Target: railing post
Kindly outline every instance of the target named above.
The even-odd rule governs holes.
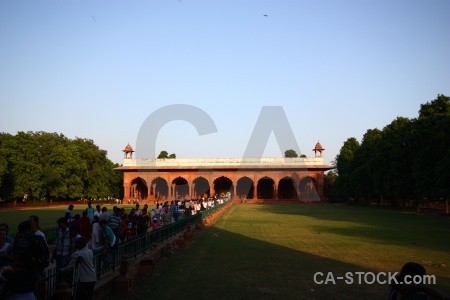
[[[128,294],[131,293],[132,289],[132,280],[131,278],[127,276],[127,274],[129,270],[129,265],[131,261],[126,254],[121,257],[121,262],[119,270],[120,275],[115,279],[114,287],[116,292],[124,294]]]

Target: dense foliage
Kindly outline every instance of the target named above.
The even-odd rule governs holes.
[[[163,150],[162,150],[158,156],[157,158],[160,159],[164,159],[169,158],[171,159],[176,158],[176,154],[174,153],[173,153],[169,155],[167,151]]]
[[[438,95],[437,99],[421,105],[418,118],[411,119],[398,117],[382,129],[368,129],[360,143],[353,137],[346,140],[335,160],[335,165],[338,175],[335,188],[336,195],[342,199],[352,199],[365,202],[378,202],[385,198],[393,205],[397,205],[401,202],[413,200],[417,202],[421,199],[449,199],[450,192],[450,97]]]
[[[22,199],[44,201],[63,199],[78,199],[82,198],[95,199],[102,197],[120,197],[123,193],[123,174],[112,169],[120,165],[112,163],[107,157],[107,152],[98,148],[92,140],[77,138],[72,141],[61,134],[41,132],[19,132],[15,135],[0,132],[0,197],[4,200]]]
[[[298,157],[298,156],[295,150],[291,149],[287,150],[286,150],[284,154],[285,156],[285,158],[294,158]]]

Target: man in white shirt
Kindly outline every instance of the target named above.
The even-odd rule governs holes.
[[[140,216],[142,213],[142,212],[139,208],[140,206],[137,202],[135,210],[135,214],[136,216]]]
[[[77,267],[79,276],[78,281],[76,292],[76,298],[74,299],[92,300],[93,298],[95,284],[97,279],[94,265],[93,252],[87,246],[88,240],[84,237],[79,237],[75,239],[75,247],[76,251],[72,254],[71,259],[69,263],[66,267],[60,269],[61,272],[66,272],[71,270],[75,267]]]
[[[33,215],[28,218],[30,219],[28,219],[31,224],[32,228],[32,232],[36,235],[38,236],[42,236],[42,237],[47,244],[48,244],[45,234],[39,229],[39,217],[35,215]]]
[[[94,213],[94,218],[96,215],[99,219],[101,214],[102,214],[101,207],[100,205],[96,205],[96,209]]]

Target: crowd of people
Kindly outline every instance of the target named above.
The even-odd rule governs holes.
[[[41,230],[38,216],[32,215],[26,220],[19,224],[17,233],[14,238],[9,235],[9,228],[7,224],[0,224],[0,295],[7,290],[9,299],[36,299],[38,279],[45,277],[45,270],[50,264],[54,264],[59,272],[61,278],[78,264],[79,272],[77,287],[77,299],[92,299],[96,280],[96,276],[93,258],[95,251],[102,250],[105,263],[113,262],[111,258],[119,243],[130,239],[137,235],[156,230],[175,222],[186,216],[193,215],[223,201],[216,198],[187,201],[176,200],[171,202],[158,203],[151,210],[146,203],[142,208],[138,202],[128,213],[124,208],[114,206],[110,212],[106,206],[96,205],[95,209],[90,201],[81,214],[74,214],[74,205],[69,205],[62,216],[56,220],[58,228],[54,245],[50,253],[45,235]]]
[[[46,238],[44,233],[40,230],[39,221],[39,217],[35,215],[31,215],[28,219],[18,224],[18,230],[14,238],[9,235],[9,226],[4,223],[0,224],[0,295],[9,292],[9,299],[36,299],[36,286],[38,279],[44,275],[44,270],[49,264],[49,252]]]

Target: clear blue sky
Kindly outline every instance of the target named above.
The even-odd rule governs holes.
[[[203,110],[215,121],[217,133],[199,136],[193,126],[183,120],[167,123],[159,133],[155,152],[166,150],[180,158],[211,157],[242,157],[263,106],[282,106],[302,154],[312,156],[314,146],[319,139],[325,150],[325,162],[331,164],[346,139],[353,136],[359,140],[368,129],[383,128],[398,116],[416,118],[421,105],[436,98],[439,93],[450,95],[450,1],[425,0],[385,1],[366,0],[350,1],[244,1],[149,0],[143,1],[17,1],[1,0],[0,8],[0,132],[41,131],[62,133],[69,138],[78,137],[92,139],[114,162],[123,163],[123,150],[129,142],[134,148],[141,125],[151,113],[170,104],[190,104]],[[284,156],[272,134],[264,154],[267,158]]]

